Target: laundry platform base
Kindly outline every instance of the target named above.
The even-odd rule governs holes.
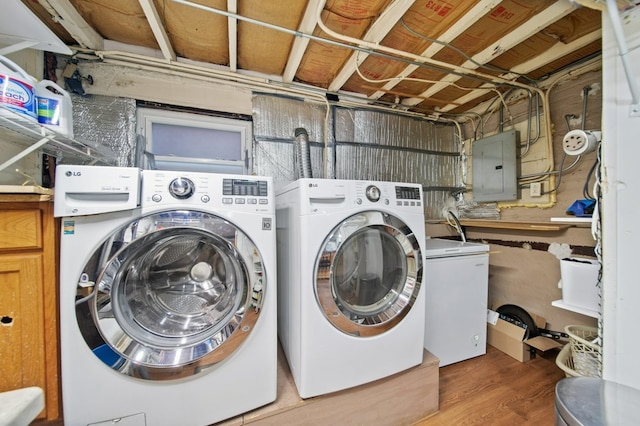
[[[278,397],[274,403],[220,423],[225,426],[245,425],[260,426],[275,425],[279,426],[288,425],[359,424],[394,425],[409,425],[437,412],[439,408],[439,359],[425,349],[422,364],[388,377],[363,385],[342,391],[302,400],[299,396],[282,350],[278,351]]]

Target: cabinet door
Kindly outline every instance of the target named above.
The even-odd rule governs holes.
[[[41,254],[27,254],[23,255],[0,255],[0,359],[4,360],[0,364],[0,391],[4,391],[31,386],[36,386],[46,389],[45,364],[45,351],[43,315],[42,266],[43,262]]]

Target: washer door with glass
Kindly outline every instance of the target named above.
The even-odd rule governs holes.
[[[419,293],[422,281],[422,255],[417,238],[403,221],[392,215],[377,211],[367,211],[350,216],[332,230],[324,241],[315,266],[315,290],[316,298],[325,317],[340,331],[354,336],[374,336],[388,331],[400,322],[410,311]]]
[[[262,262],[258,249],[248,236],[228,221],[211,214],[195,211],[171,211],[148,215],[131,222],[112,233],[89,259],[79,280],[76,302],[76,317],[84,339],[96,356],[112,368],[124,374],[144,379],[159,380],[179,378],[199,373],[230,355],[249,335],[257,322],[265,289]]]

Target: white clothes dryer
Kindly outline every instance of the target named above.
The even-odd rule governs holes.
[[[278,285],[278,321],[279,337],[300,396],[306,398],[337,391],[370,382],[421,364],[423,357],[424,313],[423,256],[425,233],[422,188],[417,184],[304,178],[276,189],[276,212],[279,280]]]
[[[143,170],[132,168],[84,166],[57,166],[54,213],[62,219],[60,266],[61,371],[65,425],[209,425],[275,401],[277,366],[275,202],[271,178],[263,177]]]

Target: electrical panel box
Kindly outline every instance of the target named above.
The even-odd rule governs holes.
[[[517,170],[517,149],[519,145],[519,132],[511,130],[472,142],[472,157],[473,197],[474,201],[485,202],[514,200],[518,199]]]

